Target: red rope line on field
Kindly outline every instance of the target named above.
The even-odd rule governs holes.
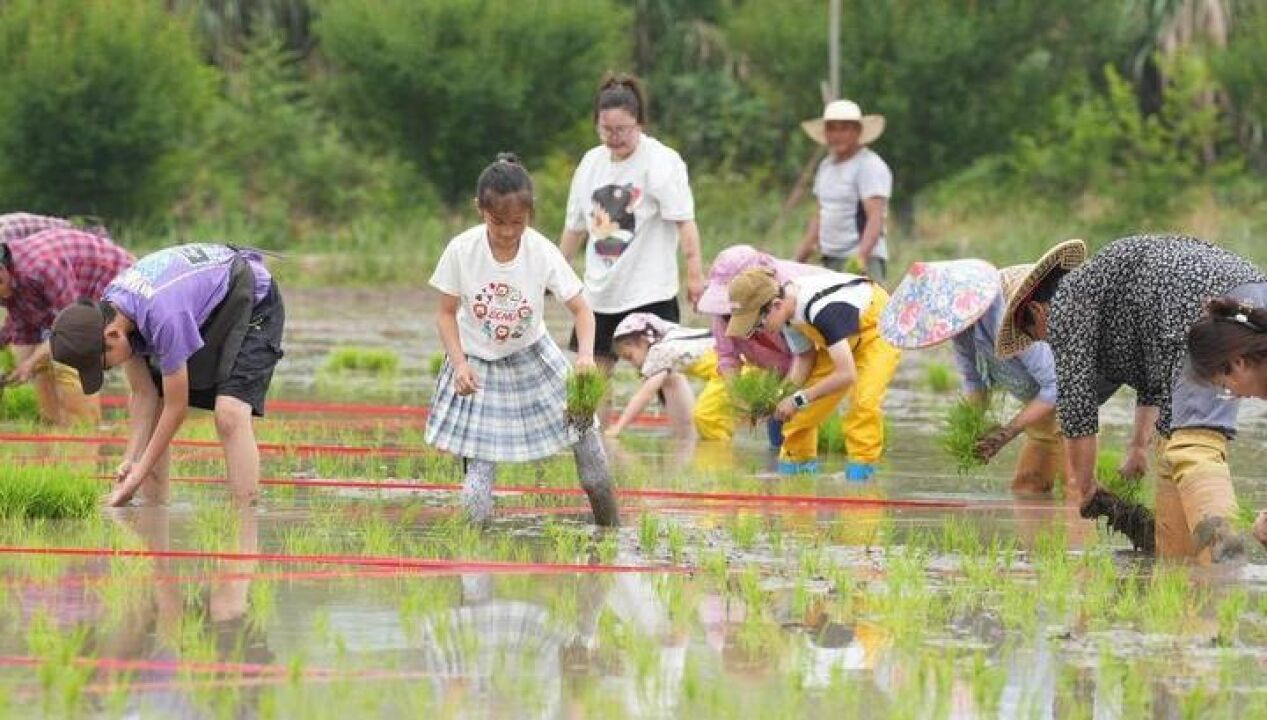
[[[617,498],[644,498],[762,504],[792,504],[842,506],[930,508],[967,508],[970,504],[964,501],[946,500],[898,499],[860,497],[688,491],[642,488],[617,488]],[[462,485],[450,483],[422,483],[390,480],[376,481],[332,479],[271,478],[259,480],[261,485],[298,487],[455,492],[461,491]],[[495,486],[493,492],[499,495],[528,495],[583,496],[585,491],[578,487]],[[204,484],[225,484],[224,478],[208,477],[172,477],[173,482]]]
[[[414,558],[406,557],[338,555],[302,555],[216,551],[53,547],[0,546],[0,554],[68,556],[73,557],[124,557],[276,562],[302,564],[319,564],[394,568],[442,573],[539,574],[624,574],[691,573],[691,568],[679,566],[643,566],[542,563]]]
[[[357,456],[406,457],[438,455],[436,451],[425,448],[381,448],[339,445],[258,443],[259,450],[263,452],[290,453],[305,455],[334,455]],[[88,436],[45,434],[29,434],[0,432],[0,442],[42,444],[76,443],[81,444],[126,445],[127,438],[119,436]],[[220,448],[221,442],[210,440],[186,440],[172,440],[173,447]]]
[[[341,403],[307,401],[280,400],[267,400],[267,407],[269,411],[292,414],[321,414],[375,416],[390,416],[426,419],[429,414],[429,407],[425,406],[382,404]],[[663,426],[668,424],[667,417],[644,414],[635,419],[634,424],[644,426]],[[104,407],[127,408],[127,398],[123,396],[103,396],[100,401]],[[618,413],[613,413],[612,418],[618,417]]]

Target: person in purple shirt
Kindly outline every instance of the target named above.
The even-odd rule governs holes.
[[[54,321],[50,342],[55,359],[77,370],[85,393],[95,393],[103,383],[104,370],[122,365],[130,388],[131,432],[109,505],[125,505],[139,489],[146,503],[163,504],[168,498],[169,445],[191,407],[215,411],[215,426],[225,452],[228,480],[235,502],[253,503],[259,480],[259,457],[251,417],[264,415],[264,403],[275,366],[282,356],[281,343],[285,312],[279,289],[258,253],[218,244],[190,244],[165,249],[144,257],[107,286],[100,301],[83,301],[62,311]]]

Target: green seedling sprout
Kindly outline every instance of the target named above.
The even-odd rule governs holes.
[[[0,516],[11,519],[16,518],[68,519],[87,518],[95,513],[104,489],[101,483],[95,480],[89,470],[57,465],[39,466],[24,466],[6,465],[0,468]]]
[[[925,365],[924,378],[925,385],[934,393],[943,394],[951,392],[956,386],[956,378],[954,369],[947,364],[935,361],[930,361]]]
[[[352,372],[361,372],[379,375],[394,375],[399,368],[400,358],[396,352],[387,348],[372,348],[356,346],[341,346],[331,350],[323,364],[323,370],[333,373]]]
[[[941,447],[956,461],[960,473],[965,473],[986,463],[977,455],[976,446],[980,439],[997,426],[988,403],[976,403],[964,398],[954,404],[949,410],[943,424],[943,429],[940,440]]]
[[[430,355],[428,359],[428,372],[433,377],[438,377],[442,370],[447,357],[443,352],[435,352]]]
[[[607,378],[601,371],[581,371],[570,373],[566,385],[566,414],[569,424],[579,432],[589,431],[593,426],[596,413],[609,390]]]
[[[754,424],[772,416],[778,403],[796,390],[795,386],[787,382],[777,373],[762,369],[752,369],[740,373],[730,380],[727,385],[732,405],[737,415]]]

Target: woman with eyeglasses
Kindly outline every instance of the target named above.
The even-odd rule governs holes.
[[[1158,556],[1216,562],[1244,558],[1244,542],[1230,524],[1238,511],[1227,460],[1227,440],[1236,433],[1237,404],[1209,384],[1199,382],[1185,369],[1189,329],[1200,319],[1207,298],[1225,295],[1257,305],[1267,304],[1267,276],[1247,260],[1205,241],[1180,235],[1141,235],[1116,240],[1082,264],[1086,251],[1081,241],[1066,241],[1044,255],[1008,306],[995,344],[1000,357],[1011,357],[1038,339],[1049,342],[1056,361],[1058,393],[1057,410],[1074,487],[1079,491],[1085,513],[1094,496],[1099,408],[1120,384],[1136,390],[1137,419],[1155,409],[1160,440],[1154,444],[1157,471],[1155,539]]]
[[[560,247],[568,262],[583,248],[585,260],[584,279],[586,297],[593,309],[596,321],[595,360],[607,372],[617,360],[611,344],[613,331],[628,314],[645,311],[675,324],[680,321],[678,252],[682,253],[687,269],[688,299],[694,306],[705,288],[693,199],[685,164],[677,152],[642,131],[646,121],[646,102],[642,87],[634,77],[607,75],[594,100],[593,118],[600,143],[585,154],[573,175]]]
[[[1207,303],[1205,316],[1190,328],[1188,335],[1189,364],[1194,377],[1219,389],[1228,398],[1252,398],[1267,399],[1267,297],[1267,285],[1249,286],[1258,297],[1255,302],[1228,296],[1215,298]],[[1267,511],[1261,511],[1254,524],[1254,536],[1267,546]]]

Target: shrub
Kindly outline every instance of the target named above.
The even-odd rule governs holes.
[[[591,97],[602,72],[627,58],[628,13],[612,0],[384,0],[372,4],[356,0],[325,0],[315,31],[335,71],[330,82],[331,96],[349,123],[414,162],[450,200],[472,196],[477,173],[501,150],[515,150],[532,166],[552,147],[563,144],[578,148],[596,143],[590,118]]]
[[[147,0],[12,0],[0,15],[0,202],[57,215],[92,214],[115,218],[153,216],[178,196],[191,169],[193,147],[211,95],[211,72],[202,65],[187,28],[158,4]]]

